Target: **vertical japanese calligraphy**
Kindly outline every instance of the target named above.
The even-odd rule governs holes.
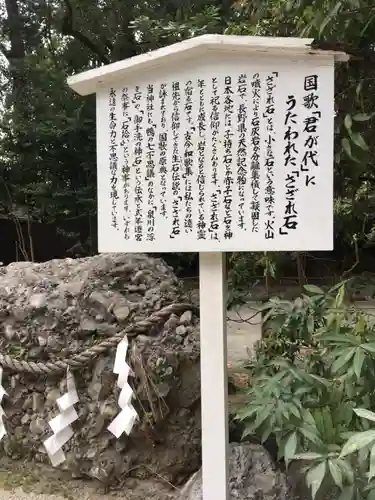
[[[173,147],[172,152],[172,225],[170,237],[172,239],[179,235],[181,231],[180,218],[180,207],[182,199],[181,192],[181,172],[179,147],[180,127],[180,113],[179,106],[181,98],[180,86],[180,82],[176,81],[172,83],[172,118],[171,122]]]
[[[147,138],[146,169],[146,174],[145,181],[147,184],[148,203],[147,214],[147,234],[146,239],[149,241],[154,241],[155,237],[155,157],[155,125],[153,117],[154,105],[154,85],[150,83],[147,87],[146,107],[147,117],[147,123],[146,134]]]
[[[252,232],[259,232],[260,206],[260,198],[259,194],[260,188],[260,113],[261,86],[261,82],[259,73],[254,73],[251,84],[252,90],[252,103],[253,109],[251,127],[251,143],[252,147],[251,166],[251,188],[252,192],[251,207]]]
[[[276,110],[274,93],[276,85],[276,80],[278,76],[278,72],[274,72],[266,77],[266,102],[264,115],[266,131],[265,144],[265,178],[265,195],[264,199],[265,203],[265,239],[274,239],[275,235],[275,184],[274,180],[275,174],[274,170],[275,164],[274,144],[276,140],[275,133],[274,115]]]
[[[318,81],[318,75],[310,75],[305,77],[304,82],[304,89],[305,93],[303,97],[303,105],[308,113],[303,124],[303,131],[304,143],[303,156],[301,164],[301,171],[304,176],[304,183],[306,187],[312,186],[316,186],[316,174],[315,170],[318,165],[319,135],[319,130],[321,115],[319,108]]]
[[[237,224],[240,229],[246,229],[245,220],[245,187],[247,180],[247,156],[248,152],[247,131],[247,118],[248,114],[247,99],[248,88],[247,87],[247,75],[241,74],[238,79],[237,84],[237,93],[241,99],[238,107],[237,124],[238,139],[237,160],[237,172],[236,181],[238,193]]]
[[[129,138],[130,140],[129,122],[131,119],[129,115],[129,107],[130,101],[128,88],[123,88],[121,96],[122,119],[121,124],[121,138],[120,145],[123,149],[121,173],[122,175],[124,199],[123,206],[124,210],[123,217],[123,221],[124,227],[123,232],[125,241],[130,239],[130,229],[129,206],[129,191],[130,193],[129,185],[130,177],[129,154]]]
[[[233,235],[232,213],[233,209],[232,205],[233,201],[233,186],[234,178],[233,165],[234,161],[233,154],[233,143],[232,139],[234,134],[233,125],[234,104],[232,80],[232,76],[226,76],[224,82],[224,159],[223,157],[224,168],[224,239],[231,239]]]
[[[311,239],[306,228],[313,228],[316,236],[321,226],[312,223],[323,209],[315,203],[316,192],[324,193],[325,211],[331,206],[333,174],[327,179],[326,159],[332,147],[326,125],[332,119],[325,86],[328,79],[327,64],[318,69],[305,65],[288,69],[276,60],[272,66],[261,62],[257,65],[234,65],[202,68],[198,71],[187,69],[170,76],[161,73],[153,80],[136,82],[105,90],[100,115],[106,134],[99,163],[105,166],[98,183],[106,202],[101,207],[100,216],[107,214],[107,240],[113,238],[124,251],[141,251],[159,252],[164,245],[176,252],[190,251],[196,245],[197,251],[236,251],[244,247],[258,251],[287,249],[292,245],[302,249]],[[295,70],[299,77],[289,77]]]
[[[286,102],[286,111],[284,123],[285,128],[284,139],[285,143],[284,152],[285,182],[284,188],[285,190],[285,205],[283,219],[283,223],[279,229],[279,235],[287,235],[290,230],[296,230],[298,223],[298,212],[296,206],[297,179],[300,171],[296,170],[297,164],[297,160],[299,152],[297,148],[297,140],[299,137],[299,133],[297,129],[297,119],[296,106],[297,102],[294,95],[288,95]]]
[[[108,119],[109,123],[109,160],[110,182],[111,213],[111,223],[112,227],[118,230],[118,221],[117,202],[119,198],[118,189],[118,166],[117,137],[117,110],[116,112],[117,99],[116,90],[112,88],[109,91],[108,111],[109,115]]]
[[[185,184],[185,193],[184,197],[185,203],[185,216],[184,225],[185,233],[191,233],[193,230],[193,207],[192,184],[194,151],[192,139],[194,129],[192,116],[193,104],[192,100],[193,92],[193,82],[189,79],[186,83],[184,92],[185,98],[184,110],[186,118],[187,126],[184,136],[184,170],[183,177]]]
[[[143,240],[145,235],[144,232],[144,222],[143,199],[144,194],[143,189],[142,163],[144,159],[143,143],[144,131],[144,111],[141,107],[142,101],[142,94],[139,86],[136,86],[132,102],[135,110],[133,123],[134,125],[134,151],[133,149],[134,157],[133,167],[135,171],[135,240],[139,242]]]
[[[160,112],[160,130],[158,139],[159,155],[159,160],[160,192],[160,213],[164,218],[168,218],[166,201],[167,191],[167,176],[168,172],[167,159],[168,137],[168,132],[166,116],[166,99],[168,95],[167,92],[167,84],[162,83],[159,90]]]
[[[213,190],[210,197],[210,212],[209,229],[210,239],[215,240],[219,239],[218,233],[219,227],[219,210],[220,196],[222,192],[219,185],[218,170],[219,166],[218,147],[218,136],[220,132],[220,126],[221,126],[219,109],[220,107],[220,98],[218,88],[218,78],[214,76],[211,80],[211,93],[210,104],[211,108],[210,119],[211,147],[212,152],[211,157],[211,176],[210,181],[214,189]]]
[[[198,84],[199,96],[198,125],[198,134],[199,138],[198,145],[198,177],[197,181],[198,187],[198,211],[197,234],[197,239],[202,240],[206,239],[205,205],[206,201],[205,191],[206,187],[205,160],[206,138],[205,140],[206,130],[206,124],[205,105],[204,101],[205,95],[205,89],[206,85],[204,80],[199,79],[197,83]]]

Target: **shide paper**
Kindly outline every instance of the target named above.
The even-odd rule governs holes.
[[[124,432],[129,435],[137,418],[137,414],[131,402],[133,396],[133,392],[128,382],[128,378],[131,371],[130,367],[127,363],[126,358],[129,344],[126,336],[119,344],[117,348],[114,367],[114,373],[118,375],[117,385],[121,390],[118,403],[121,409],[120,413],[115,418],[108,427],[108,430],[118,439]]]
[[[3,369],[4,368],[0,367],[0,442],[6,434],[6,430],[4,425],[3,418],[5,415],[4,411],[2,407],[2,401],[3,397],[7,394],[2,384]]]
[[[61,413],[52,419],[49,424],[54,434],[45,440],[44,444],[52,464],[55,467],[65,461],[65,455],[62,449],[63,445],[66,444],[73,435],[73,431],[70,426],[74,421],[78,419],[78,415],[74,407],[74,406],[79,400],[75,385],[73,374],[68,369],[67,374],[67,393],[57,399],[57,405]]]

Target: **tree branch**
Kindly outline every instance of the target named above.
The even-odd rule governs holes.
[[[102,63],[107,64],[111,62],[110,60],[100,47],[99,47],[89,38],[85,35],[74,28],[74,23],[73,8],[69,0],[63,0],[65,5],[66,9],[62,24],[62,34],[73,37],[94,53],[99,59]]]

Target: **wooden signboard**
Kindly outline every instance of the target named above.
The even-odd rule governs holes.
[[[98,235],[100,252],[200,252],[201,356],[203,471],[204,500],[228,500],[227,446],[228,442],[227,413],[225,251],[298,251],[333,250],[333,174],[334,60],[347,60],[344,54],[311,50],[311,40],[301,39],[206,35],[70,77],[68,84],[81,95],[97,93]]]

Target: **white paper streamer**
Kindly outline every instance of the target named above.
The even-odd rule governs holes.
[[[66,444],[73,435],[73,431],[70,426],[74,421],[78,419],[78,415],[73,405],[77,403],[79,400],[73,375],[68,368],[67,375],[67,393],[57,399],[57,405],[61,413],[52,419],[49,423],[49,425],[54,433],[53,435],[45,440],[44,444],[52,464],[55,467],[65,461],[65,455],[62,449],[63,445]]]
[[[129,344],[126,335],[123,340],[118,345],[116,352],[114,367],[114,373],[118,375],[117,385],[121,390],[118,403],[121,409],[121,411],[114,419],[108,427],[108,430],[118,439],[124,432],[129,435],[137,418],[137,414],[131,402],[133,396],[133,392],[128,382],[128,378],[131,371],[130,366],[126,363],[126,358]]]
[[[4,425],[3,418],[5,415],[5,413],[2,407],[2,401],[3,397],[7,394],[5,390],[2,385],[3,368],[1,366],[0,369],[0,442],[6,434],[6,429]]]

